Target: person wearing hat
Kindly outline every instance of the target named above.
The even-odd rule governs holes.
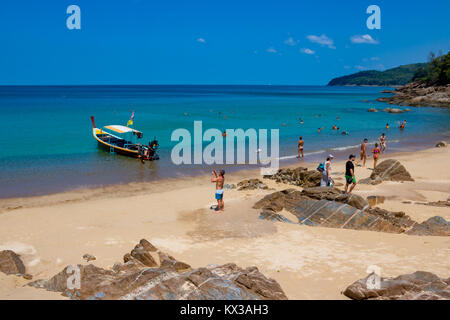
[[[324,165],[324,169],[322,173],[322,176],[320,184],[321,188],[323,186],[328,186],[330,185],[331,177],[331,161],[334,157],[331,153],[327,158],[327,159]]]
[[[346,163],[345,180],[346,178],[345,193],[351,193],[356,185],[355,170],[353,162],[355,161],[355,155],[351,154],[349,157],[349,159]],[[348,192],[348,188],[351,184],[350,190]]]

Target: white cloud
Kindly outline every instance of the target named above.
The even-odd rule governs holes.
[[[198,37],[197,42],[203,43],[206,43],[206,40],[203,38],[199,38]]]
[[[272,47],[271,47],[267,49],[267,52],[272,53],[277,53],[277,50]]]
[[[285,44],[290,46],[294,46],[298,44],[296,43],[300,42],[296,40],[295,41],[293,37],[290,37],[284,41]]]
[[[334,41],[330,38],[329,38],[324,34],[320,35],[322,36],[310,35],[308,35],[307,38],[310,42],[321,44],[322,46],[326,46],[331,49],[336,49],[336,47],[334,45]]]
[[[350,39],[352,43],[361,44],[365,43],[368,44],[378,44],[379,42],[371,37],[370,35],[366,34],[364,35],[355,35],[350,38]]]
[[[362,66],[360,65],[356,65],[355,68],[359,70],[367,70],[367,67]]]
[[[312,50],[308,48],[304,48],[300,49],[300,52],[310,55],[315,54],[315,51]]]
[[[378,57],[371,57],[370,60],[374,61],[378,61],[381,59]]]

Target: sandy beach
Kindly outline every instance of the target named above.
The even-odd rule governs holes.
[[[260,211],[252,208],[255,202],[271,192],[288,188],[301,188],[264,179],[271,190],[225,190],[225,212],[217,213],[209,208],[214,204],[214,185],[210,183],[209,175],[191,178],[171,179],[148,183],[138,183],[75,191],[43,196],[0,200],[0,250],[11,249],[20,255],[33,279],[48,279],[70,264],[86,263],[81,256],[88,253],[97,257],[92,263],[98,267],[110,268],[141,239],[145,238],[160,248],[195,267],[233,262],[242,267],[257,266],[263,274],[278,281],[289,299],[347,299],[341,292],[351,283],[366,276],[366,268],[371,265],[381,266],[382,276],[395,276],[420,270],[432,272],[443,278],[450,276],[450,238],[437,236],[422,236],[308,226],[258,219]],[[385,196],[385,202],[377,206],[392,211],[403,211],[413,219],[420,222],[437,215],[450,220],[450,207],[425,206],[423,202],[446,200],[450,193],[450,171],[446,169],[450,152],[450,148],[432,148],[416,152],[384,155],[381,159],[394,158],[400,161],[413,176],[414,182],[386,182],[376,185],[357,185],[354,193],[366,197],[370,195]],[[20,277],[0,273],[0,299],[66,299],[59,294],[24,286],[28,281]],[[242,171],[226,175],[226,183],[233,184],[248,178],[260,178],[257,171]],[[333,163],[333,179],[343,183],[344,161]],[[367,168],[356,167],[357,180],[369,177],[374,162],[368,158]],[[299,161],[298,165],[314,169],[318,164]],[[286,211],[284,215],[289,218],[291,214]]]

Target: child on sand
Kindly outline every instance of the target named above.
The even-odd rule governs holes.
[[[345,192],[346,193],[351,193],[355,187],[356,185],[355,170],[353,162],[355,161],[355,155],[351,154],[349,157],[349,159],[346,164],[345,179],[346,179]],[[348,190],[348,188],[351,184],[350,190]]]
[[[224,176],[225,172],[224,170],[220,170],[217,174],[215,170],[213,170],[211,176],[211,181],[212,183],[216,183],[216,187],[215,198],[217,200],[218,204],[216,211],[223,211],[224,209],[224,203],[223,199],[224,189],[223,190],[224,182]]]
[[[303,160],[304,156],[303,151],[304,139],[303,141],[302,136],[299,137],[298,146],[298,157],[296,157],[300,159],[300,156]]]
[[[369,139],[365,138],[362,143],[360,149],[360,162],[359,160],[357,164],[359,164],[362,160],[363,162],[363,167],[366,167],[367,153],[367,144],[368,140]]]
[[[375,170],[376,166],[379,156],[381,152],[380,148],[379,147],[378,143],[375,143],[375,147],[372,151],[374,162],[374,168]]]

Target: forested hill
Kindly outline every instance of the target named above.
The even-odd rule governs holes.
[[[420,70],[424,69],[427,65],[427,63],[418,63],[414,64],[404,65],[383,71],[369,70],[356,73],[332,79],[328,84],[330,86],[338,86],[351,85],[360,86],[367,85],[390,86],[404,85],[412,81],[416,73]]]

